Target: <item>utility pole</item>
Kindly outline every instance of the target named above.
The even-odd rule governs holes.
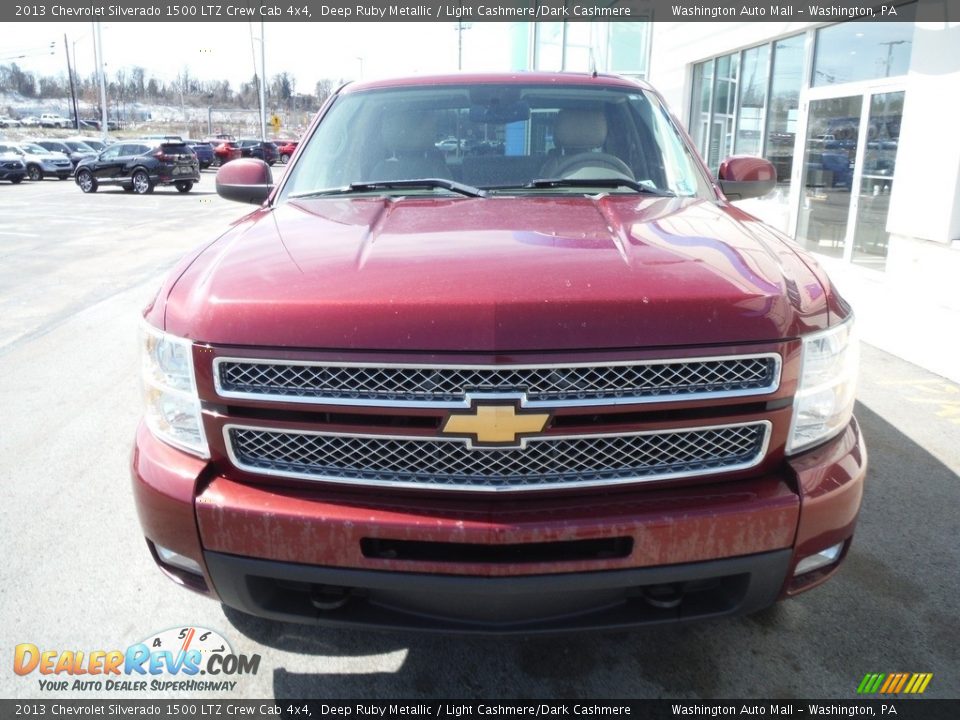
[[[64,34],[64,44],[68,70],[68,75],[70,83],[71,99],[73,109],[75,129],[79,132],[80,130],[80,122],[78,110],[78,106],[75,87],[73,70],[71,67],[69,47],[66,34]]]
[[[108,115],[104,69],[101,29],[101,22],[94,22],[94,39],[95,55],[97,59],[97,70],[99,77],[101,96],[101,131],[103,143],[107,143],[108,121]]]
[[[889,77],[892,63],[892,52],[893,46],[907,43],[909,41],[903,40],[897,40],[895,41],[880,42],[878,44],[887,46],[886,68],[885,77]]]

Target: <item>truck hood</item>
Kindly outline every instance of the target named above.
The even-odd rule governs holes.
[[[173,285],[167,297],[164,320],[168,332],[208,343],[318,349],[488,352],[601,349],[753,343],[780,340],[827,326],[826,291],[792,246],[752,217],[731,206],[694,199],[600,195],[593,197],[493,197],[484,199],[420,197],[317,198],[297,201],[253,212],[200,254]]]

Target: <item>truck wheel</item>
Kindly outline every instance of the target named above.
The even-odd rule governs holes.
[[[10,182],[13,184],[17,184],[21,183],[24,178],[24,176],[16,176],[10,178]]]
[[[194,183],[191,181],[177,181],[175,184],[177,191],[181,193],[185,193],[189,192],[192,188]]]
[[[27,167],[27,176],[29,180],[34,181],[41,181],[43,178],[43,171],[38,165],[32,164]]]
[[[143,170],[137,170],[132,177],[132,183],[133,191],[137,194],[147,194],[153,192],[154,186],[150,180],[148,174]]]
[[[289,162],[290,158],[290,154],[284,153],[280,155],[280,157],[281,163],[285,165]]]
[[[77,183],[84,193],[92,193],[97,191],[98,185],[96,180],[89,171],[83,170],[77,174]]]

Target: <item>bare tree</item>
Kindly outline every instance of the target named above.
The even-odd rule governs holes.
[[[334,89],[334,82],[330,79],[322,79],[316,83],[315,92],[319,106],[320,104],[321,106],[332,93]]]

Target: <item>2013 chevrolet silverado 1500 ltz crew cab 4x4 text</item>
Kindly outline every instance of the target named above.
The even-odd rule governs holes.
[[[179,263],[145,312],[141,341],[145,411],[132,462],[136,502],[150,553],[170,579],[248,613],[291,621],[496,633],[611,628],[750,612],[815,586],[834,573],[850,545],[863,491],[867,458],[853,409],[858,352],[851,311],[810,255],[728,201],[767,193],[776,181],[773,167],[762,158],[730,157],[713,179],[657,93],[647,85],[609,75],[525,73],[405,78],[346,85],[324,105],[280,183],[260,159],[238,159],[218,171],[219,194],[261,206]],[[453,136],[457,148],[443,153],[435,144]]]

